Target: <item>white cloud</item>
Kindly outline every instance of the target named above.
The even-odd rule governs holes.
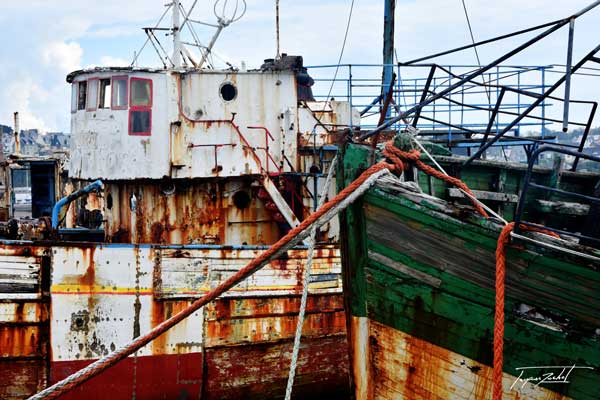
[[[64,80],[65,74],[84,65],[129,65],[130,57],[146,39],[139,27],[153,25],[164,10],[165,0],[78,0],[29,0],[27,8],[16,2],[0,1],[0,16],[3,36],[13,38],[0,46],[1,71],[0,76],[0,123],[11,123],[13,109],[18,107],[23,116],[23,127],[39,127],[68,130],[70,89]],[[304,56],[305,63],[311,65],[337,62],[348,14],[350,0],[307,0],[281,2],[281,51]],[[400,60],[406,60],[468,43],[470,39],[460,2],[444,0],[412,1],[396,1],[396,46]],[[476,39],[482,39],[566,16],[587,5],[590,0],[572,0],[565,2],[546,0],[502,0],[494,2],[487,0],[469,0],[467,4]],[[251,0],[245,17],[224,30],[215,47],[215,53],[238,65],[244,59],[249,68],[260,66],[263,59],[275,56],[274,4],[272,0]],[[383,1],[356,0],[343,63],[381,63]],[[538,50],[518,57],[520,63],[535,64],[564,61],[566,34],[563,29]],[[575,37],[577,44],[575,59],[594,45],[600,9],[578,20]],[[492,45],[480,49],[481,62],[487,62],[517,42],[504,45]],[[194,17],[200,20],[214,22],[212,1],[199,2]],[[159,65],[151,45],[147,45],[138,65]],[[441,62],[475,63],[472,50],[453,58],[442,58]],[[215,29],[197,26],[201,41],[208,42]],[[157,33],[161,41],[170,53],[169,38]],[[188,7],[194,0],[184,0],[183,4]],[[595,91],[592,84],[587,86],[590,92]],[[18,82],[20,87],[14,88],[12,82]],[[168,23],[169,15],[162,21]]]
[[[63,73],[67,73],[80,68],[81,61],[83,53],[83,50],[79,44],[73,41],[65,42],[56,41],[46,44],[42,51],[42,59],[47,66],[53,66],[57,68]]]
[[[31,79],[23,79],[13,82],[4,88],[4,94],[0,100],[0,104],[5,111],[1,116],[5,118],[12,116],[13,112],[19,112],[20,120],[20,125],[22,129],[32,128],[34,127],[46,132],[48,128],[43,119],[31,110],[31,103],[33,99],[43,98],[48,100],[48,93],[35,82]],[[12,122],[12,118],[9,120]]]
[[[126,67],[130,65],[132,61],[121,58],[109,56],[102,56],[100,59],[100,66]]]

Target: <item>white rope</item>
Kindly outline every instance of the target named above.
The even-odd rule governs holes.
[[[308,253],[306,267],[304,271],[302,296],[295,335],[293,348],[285,396],[285,400],[290,400],[296,371],[301,337],[306,308],[310,276],[314,253],[314,248],[316,241],[316,234],[317,228],[313,226],[310,232],[310,236],[308,242]],[[337,160],[337,154],[332,161],[318,203],[317,209],[322,207],[327,197],[333,174]]]
[[[477,198],[471,194],[459,188],[459,189],[464,195],[472,200],[478,204],[483,208],[489,213],[499,220],[505,225],[509,224],[504,218],[491,209]],[[411,135],[412,139],[434,164],[444,175],[449,176],[447,172],[441,167],[433,157],[418,140],[414,135]]]
[[[545,247],[593,260],[600,260],[600,258],[584,253],[564,247],[562,247],[546,242],[522,235],[511,232],[511,236]],[[509,223],[506,220],[483,203],[477,198],[461,189],[459,189],[463,194],[481,206],[488,212],[506,225]],[[409,132],[413,134],[412,139],[443,174],[448,175],[445,171],[432,156],[416,138],[414,135],[415,131],[409,130]],[[569,243],[562,238],[554,238],[556,240],[565,243]],[[537,232],[543,235],[553,238],[553,237],[541,232]]]

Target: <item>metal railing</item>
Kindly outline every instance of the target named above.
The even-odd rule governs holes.
[[[536,224],[529,222],[523,221],[523,216],[525,209],[527,196],[531,188],[538,190],[560,196],[562,198],[571,198],[590,205],[589,215],[591,211],[591,207],[596,204],[600,204],[600,197],[596,197],[585,194],[569,191],[554,187],[532,182],[533,167],[541,154],[547,152],[552,152],[561,154],[572,157],[576,160],[583,159],[600,163],[600,157],[595,156],[577,151],[548,145],[544,145],[532,152],[528,165],[514,220],[515,222],[514,233],[520,233],[519,225],[526,225],[538,228],[542,228],[559,234],[568,236],[582,240],[588,243],[594,243],[594,247],[600,247],[600,239],[583,234],[579,232],[572,232],[562,229]]]
[[[536,95],[542,95],[548,86],[546,82],[546,74],[553,66],[497,66],[482,75],[478,81],[471,82],[426,106],[410,121],[394,123],[389,129],[402,130],[409,122],[416,125],[422,135],[433,136],[435,141],[442,141],[453,147],[474,147],[481,145],[481,140],[475,140],[474,135],[483,134],[487,131],[492,134],[500,132],[512,120],[511,116],[517,115],[530,106]],[[336,100],[348,101],[354,109],[361,110],[361,129],[372,129],[377,126],[387,90],[382,86],[381,75],[384,64],[342,64],[334,77],[337,65],[324,65],[308,67],[315,81],[313,89],[316,100],[325,101],[327,96]],[[392,98],[386,120],[391,120],[404,110],[412,108],[420,103],[428,96],[448,88],[454,83],[480,67],[473,65],[449,65],[432,68],[432,64],[403,66],[395,63],[394,70],[396,77],[392,91]],[[547,139],[547,126],[553,122],[547,118],[547,108],[553,104],[543,100],[537,113],[517,124],[512,130],[513,136],[519,137],[522,133],[539,132],[538,139]],[[519,141],[511,140],[509,144],[532,143],[527,138]],[[496,114],[492,126],[488,128],[492,114]]]

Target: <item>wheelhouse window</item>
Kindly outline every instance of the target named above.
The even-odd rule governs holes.
[[[131,81],[131,107],[151,107],[152,103],[152,81],[148,79],[132,78]]]
[[[112,99],[111,108],[116,110],[123,109],[127,109],[128,93],[128,76],[113,76],[112,79],[112,83],[111,87],[112,95],[111,93]]]
[[[98,108],[105,109],[110,107],[111,97],[111,79],[101,79],[99,89],[99,101]]]
[[[75,113],[77,110],[77,95],[78,89],[77,91],[78,85],[77,83],[74,83],[70,86],[72,86],[71,97],[71,113]]]
[[[82,81],[78,83],[78,97],[77,106],[77,110],[85,110],[86,106],[87,90],[87,81]]]
[[[87,97],[87,108],[86,106],[87,111],[93,111],[97,109],[98,105],[98,93],[99,81],[96,77],[88,80]]]
[[[133,78],[130,81],[130,100],[129,123],[129,135],[141,135],[148,136],[151,134],[152,104],[152,83],[151,79]]]

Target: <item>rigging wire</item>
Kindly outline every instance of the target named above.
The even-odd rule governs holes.
[[[481,63],[476,44],[475,40],[467,9],[465,0],[461,0],[466,20],[473,46],[479,68],[481,68]],[[491,95],[488,88],[485,84],[485,78],[483,75],[482,77],[487,98],[488,98],[488,103],[491,104]],[[502,152],[506,161],[508,161],[508,157],[506,155],[505,150],[503,145],[501,147]]]
[[[148,36],[146,40],[138,52],[136,53],[135,54],[134,58],[131,63],[130,66],[134,66],[140,54],[148,43],[151,40],[149,36]],[[153,29],[154,29],[158,28],[160,24],[166,15],[169,10],[171,9],[172,5],[173,4],[169,4],[160,18]]]
[[[343,41],[338,61],[336,67],[334,75],[326,98],[326,102],[329,101],[330,96],[338,74],[339,68],[343,55],[346,43],[350,25],[352,17],[355,0],[352,0],[351,2],[349,14]]]

